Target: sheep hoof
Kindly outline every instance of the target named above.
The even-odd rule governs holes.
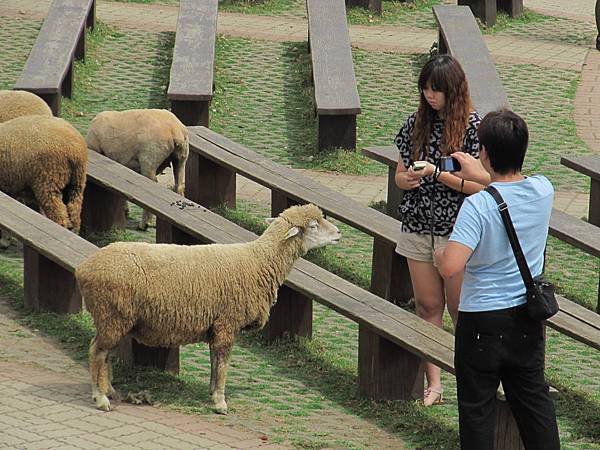
[[[228,410],[227,405],[224,401],[222,404],[215,405],[214,410],[214,412],[218,414],[226,415],[228,414]]]
[[[103,410],[107,412],[111,410],[111,407],[109,399],[104,395],[101,396],[93,399],[95,400],[97,409]]]

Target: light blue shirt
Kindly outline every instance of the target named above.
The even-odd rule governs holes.
[[[450,240],[460,243],[474,251],[466,264],[460,299],[459,311],[470,312],[489,311],[513,307],[525,303],[525,287],[496,202],[489,193],[482,191],[465,199],[457,218]],[[544,253],[553,201],[554,190],[548,179],[540,175],[536,175],[517,182],[500,182],[492,184],[501,194],[506,203],[525,257],[533,277],[540,275],[543,269]]]

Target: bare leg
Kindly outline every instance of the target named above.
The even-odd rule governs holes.
[[[444,291],[444,287],[443,280],[434,266],[432,262],[423,262],[410,259],[407,259],[415,297],[416,309],[417,315],[423,319],[439,327],[442,327],[442,318],[445,306]],[[441,369],[428,361],[425,365],[425,371],[428,387],[430,389],[441,392]]]

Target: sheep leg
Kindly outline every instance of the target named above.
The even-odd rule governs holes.
[[[10,242],[11,236],[8,232],[0,230],[0,249],[6,249],[10,246]]]
[[[66,205],[63,203],[62,196],[62,192],[59,190],[51,190],[53,191],[46,190],[41,186],[32,186],[32,189],[39,206],[41,211],[47,218],[64,227],[70,229],[72,228],[72,224],[69,218]]]
[[[216,375],[216,369],[217,365],[215,362],[215,354],[212,343],[209,345],[210,355],[211,373],[209,389],[209,394],[212,396],[215,390],[217,376]]]
[[[98,348],[97,341],[97,336],[92,341],[89,351],[89,368],[91,377],[92,389],[92,398],[96,404],[97,408],[107,411],[111,411],[110,402],[106,394],[108,393],[108,387],[110,383],[108,380],[108,369],[107,365],[108,351]]]
[[[147,229],[152,218],[152,214],[144,208],[140,221],[138,225],[138,229],[144,231]],[[159,182],[158,181],[156,173],[156,168],[151,168],[146,165],[142,165],[140,173],[144,176],[155,182]]]
[[[173,168],[174,184],[173,191],[181,195],[184,195],[185,187],[185,160],[180,160],[174,157],[171,162],[172,168]]]
[[[224,393],[228,367],[231,351],[233,344],[233,339],[225,337],[222,339],[216,339],[211,346],[211,353],[214,353],[213,361],[211,369],[211,378],[214,378],[214,390],[211,395],[213,402],[215,412],[219,414],[227,414],[227,406]]]

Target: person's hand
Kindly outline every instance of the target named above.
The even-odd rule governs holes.
[[[414,170],[412,165],[408,168],[407,173],[408,173],[412,176],[419,179],[424,177],[433,175],[433,174],[435,170],[435,166],[429,162],[426,161],[426,167],[420,170]]]
[[[453,175],[467,181],[472,181],[484,185],[488,185],[490,182],[490,175],[482,165],[480,160],[475,158],[471,155],[463,152],[455,152],[451,155],[460,163],[461,167],[460,171],[453,172]]]

